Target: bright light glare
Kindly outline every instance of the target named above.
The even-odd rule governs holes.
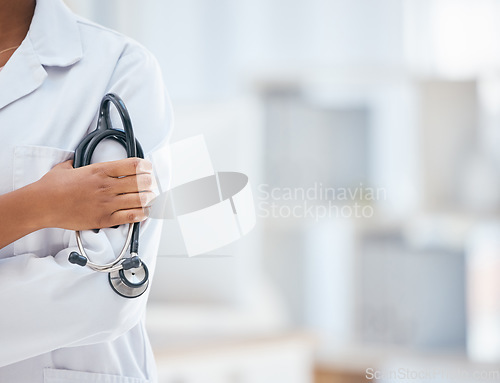
[[[466,77],[473,76],[482,71],[490,69],[500,62],[500,42],[498,38],[500,29],[496,20],[499,10],[499,2],[494,0],[441,0],[432,3],[432,42],[437,73],[449,77]]]

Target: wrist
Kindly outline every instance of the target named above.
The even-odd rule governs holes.
[[[35,183],[5,194],[0,195],[0,211],[2,211],[2,216],[3,220],[0,221],[0,249],[26,235],[38,230],[51,226],[50,222],[50,218],[47,214],[52,207],[46,204],[46,199],[42,198],[43,192],[39,189],[40,185]]]
[[[43,185],[41,180],[28,185],[22,189],[20,189],[24,194],[23,198],[26,202],[25,204],[26,214],[28,218],[27,221],[30,231],[34,231],[50,227],[56,227],[53,216],[54,210],[52,207],[52,197],[47,189]]]

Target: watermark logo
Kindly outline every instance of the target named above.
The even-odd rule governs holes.
[[[261,218],[296,218],[320,220],[326,218],[371,218],[375,214],[374,205],[379,201],[388,199],[386,189],[366,187],[361,183],[355,187],[341,187],[335,188],[326,186],[321,183],[316,183],[308,187],[271,187],[267,184],[258,185],[257,208],[257,215]]]
[[[480,382],[491,382],[500,380],[500,370],[477,370],[434,368],[436,369],[418,369],[412,368],[400,367],[398,368],[382,370],[368,367],[365,371],[365,379],[368,381],[382,381],[386,383],[417,382],[428,381],[433,382],[438,381],[463,382],[467,381]]]

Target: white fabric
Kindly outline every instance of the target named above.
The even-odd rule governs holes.
[[[60,0],[38,0],[29,33],[0,73],[0,132],[2,140],[0,155],[0,194],[9,192],[40,178],[56,164],[72,156],[72,152],[84,135],[95,128],[97,110],[102,96],[108,92],[115,92],[124,100],[129,110],[137,137],[150,157],[165,143],[172,124],[171,107],[165,94],[157,62],[148,51],[130,39],[73,15]],[[47,229],[31,234],[0,250],[0,383],[76,382],[156,382],[153,357],[143,323],[147,294],[137,299],[125,299],[112,292],[105,273],[98,273],[70,264],[67,259],[70,252],[76,250],[73,232],[57,229]],[[125,227],[102,230],[98,233],[84,232],[84,239],[92,259],[98,262],[110,261],[123,244]],[[142,225],[140,255],[153,273],[162,220],[151,220]],[[99,158],[114,157],[113,143],[105,143],[100,149]]]

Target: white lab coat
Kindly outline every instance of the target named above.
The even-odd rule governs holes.
[[[0,73],[0,134],[2,145],[0,152],[0,194],[7,193],[37,180],[59,162],[71,158],[72,152],[84,135],[95,128],[97,110],[101,99],[106,92],[113,92],[122,97],[128,107],[137,136],[147,154],[151,155],[163,145],[171,128],[171,108],[164,91],[160,72],[156,61],[150,53],[131,39],[80,18],[71,13],[60,0],[38,0],[33,20],[28,35]],[[67,259],[70,252],[77,250],[73,232],[60,229],[45,229],[31,234],[0,250],[0,383],[59,383],[68,382],[135,383],[156,381],[154,362],[143,321],[147,294],[135,299],[120,298],[110,287],[105,273],[99,273],[70,264]],[[84,239],[92,259],[101,263],[111,260],[123,244],[125,227],[101,230],[98,234],[86,231]],[[147,220],[141,231],[140,255],[153,273],[161,228],[161,220]],[[116,155],[113,143],[105,143],[98,154],[103,158]]]

